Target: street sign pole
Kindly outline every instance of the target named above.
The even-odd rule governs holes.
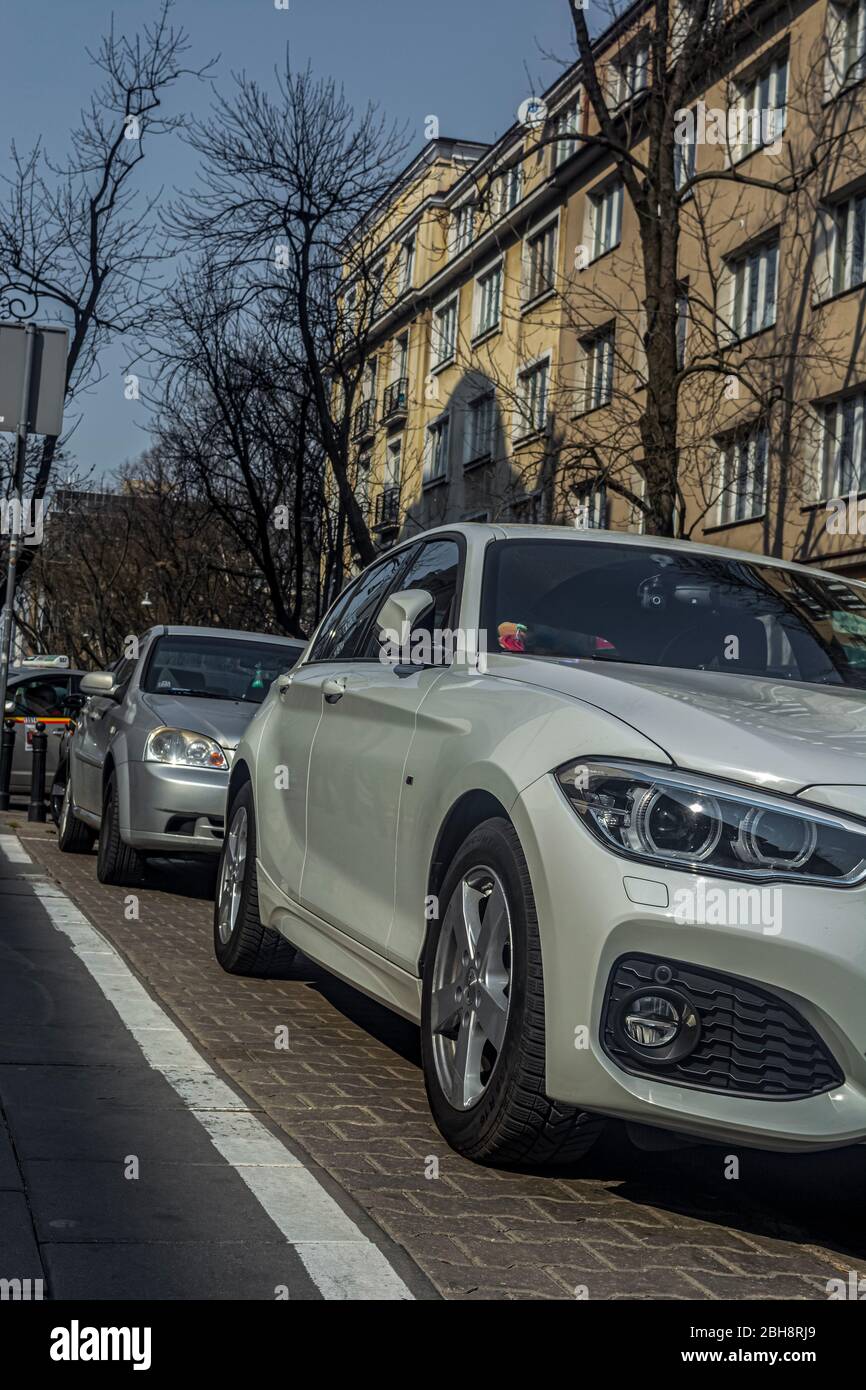
[[[26,343],[21,398],[17,421],[15,465],[13,484],[13,502],[12,523],[10,527],[5,599],[0,626],[0,722],[4,717],[5,711],[12,636],[14,625],[14,607],[17,563],[23,525],[23,483],[26,460],[26,449],[29,426],[31,383],[36,326],[30,322],[26,327]]]

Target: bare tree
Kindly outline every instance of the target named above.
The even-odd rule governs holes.
[[[137,335],[146,326],[159,293],[158,268],[167,251],[158,236],[153,213],[159,194],[144,200],[137,187],[137,174],[152,139],[179,129],[184,117],[165,113],[163,104],[168,93],[188,71],[183,60],[189,45],[185,32],[171,23],[171,0],[164,0],[157,18],[128,39],[111,28],[89,56],[101,79],[72,134],[68,158],[57,162],[40,140],[26,155],[11,145],[11,174],[4,177],[5,198],[0,206],[0,314],[22,317],[37,314],[70,324],[70,342],[66,373],[67,404],[99,379],[101,354],[113,339]],[[45,437],[34,457],[26,491],[37,500],[45,496],[58,448],[57,437]],[[25,551],[18,577],[23,577],[33,553]]]
[[[189,139],[203,160],[202,189],[185,197],[174,209],[170,224],[183,241],[205,257],[215,279],[225,282],[237,308],[254,315],[291,372],[302,369],[307,377],[318,437],[331,470],[352,545],[363,564],[372,560],[376,551],[352,482],[352,435],[355,404],[366,366],[369,326],[383,309],[384,266],[376,258],[374,231],[406,146],[404,138],[372,105],[358,116],[333,81],[316,79],[310,71],[294,72],[287,60],[271,94],[247,77],[237,77],[232,95],[218,98],[210,119],[194,124]]]

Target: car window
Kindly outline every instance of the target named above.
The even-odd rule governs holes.
[[[137,664],[137,658],[120,658],[111,669],[115,680],[115,684],[119,687],[125,686],[130,679],[134,671]]]
[[[533,540],[497,542],[487,550],[482,598],[482,617],[489,649],[548,659],[584,659],[713,671],[866,689],[866,586],[833,576],[811,575],[754,561],[611,543]]]
[[[301,649],[252,637],[244,639],[180,633],[160,636],[151,648],[141,683],[141,690],[146,694],[199,699],[221,699],[261,704],[272,682],[296,663]]]
[[[381,607],[389,589],[406,564],[410,552],[402,550],[374,565],[349,589],[337,601],[328,615],[310,653],[309,661],[347,660],[365,655],[366,639],[370,625]]]
[[[69,678],[52,678],[46,675],[32,677],[15,685],[12,695],[15,715],[27,717],[62,717],[65,713],[65,703],[69,687]]]
[[[425,543],[410,566],[399,578],[399,590],[420,589],[426,590],[434,597],[434,604],[413,627],[413,637],[420,632],[426,632],[432,640],[434,634],[450,631],[456,618],[456,602],[461,562],[460,548],[453,539],[445,538]],[[371,630],[364,655],[378,656],[380,648],[377,632]]]

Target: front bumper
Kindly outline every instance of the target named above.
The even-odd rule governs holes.
[[[121,807],[121,834],[126,843],[143,852],[173,854],[196,853],[219,853],[223,838],[225,803],[229,778],[229,771],[205,770],[141,761],[127,763],[129,787],[127,805]]]
[[[757,925],[718,925],[710,914],[685,914],[683,902],[701,902],[697,876],[630,862],[597,844],[568,805],[551,775],[532,784],[516,801],[511,813],[526,856],[539,917],[546,996],[547,1088],[550,1097],[592,1111],[718,1141],[734,1139],[746,1145],[787,1150],[827,1148],[866,1141],[866,888],[838,889],[791,885],[777,886],[772,917]],[[813,1027],[836,1061],[844,1079],[821,1094],[795,1099],[754,1097],[691,1087],[652,1075],[631,1075],[606,1053],[600,1039],[609,980],[616,961],[633,954],[689,963],[761,985],[785,1002]],[[721,880],[705,877],[703,885],[713,888]]]

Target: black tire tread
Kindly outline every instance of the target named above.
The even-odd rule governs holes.
[[[74,811],[70,808],[65,835],[58,822],[57,844],[61,852],[76,854],[88,854],[92,852],[96,837],[96,832],[89,826],[75,817]]]
[[[141,883],[145,872],[145,860],[141,854],[122,840],[119,825],[119,810],[116,781],[112,774],[106,787],[99,837],[97,864],[97,877],[101,883],[118,886],[132,886]]]
[[[520,842],[512,824],[502,817],[486,821],[468,836],[456,854],[454,863],[471,849],[473,840],[483,840],[494,832],[505,838],[519,874],[526,915],[528,977],[526,981],[525,1015],[517,1044],[516,1059],[497,1118],[477,1143],[470,1145],[461,1144],[461,1153],[476,1162],[510,1166],[553,1165],[567,1167],[583,1158],[604,1127],[605,1119],[550,1099],[545,1093],[545,1009],[541,943],[529,872]]]
[[[239,800],[243,797],[248,809],[248,849],[239,923],[232,940],[225,944],[220,942],[218,927],[218,887],[214,907],[214,937],[217,959],[227,973],[259,979],[284,979],[291,971],[297,954],[296,949],[279,931],[263,926],[259,912],[257,875],[255,871],[256,851],[256,827],[252,795],[247,782],[240,790],[226,816],[226,835]],[[222,857],[217,880],[218,886],[222,869]]]

